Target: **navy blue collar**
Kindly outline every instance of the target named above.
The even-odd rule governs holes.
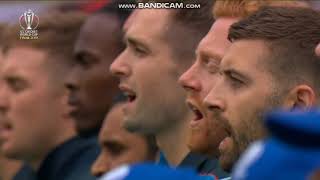
[[[91,161],[95,159],[99,152],[97,141],[95,137],[87,138],[82,138],[77,136],[70,139],[52,151],[46,158],[43,162],[37,174],[39,179],[45,179],[48,177],[56,177],[58,178],[67,176],[67,173],[74,170],[74,166],[79,166],[79,164],[74,164],[78,161],[80,164],[80,159],[86,156],[90,157]],[[90,166],[87,173],[91,173],[89,172]],[[88,163],[90,162],[85,162]]]
[[[195,170],[200,173],[205,173],[201,171],[206,171],[206,169],[204,169],[204,165],[205,165],[209,158],[205,157],[205,156],[190,152],[182,161],[177,167],[178,168],[190,168]],[[160,152],[160,156],[159,161],[158,163],[162,165],[170,166],[163,153],[164,152]],[[214,165],[216,165],[216,162],[214,162]]]
[[[215,158],[209,158],[206,156],[201,155],[196,153],[190,152],[182,161],[177,167],[178,168],[189,168],[195,170],[197,173],[205,175],[210,175],[221,178],[224,177],[228,177],[228,174],[221,169],[219,165],[218,160]],[[163,153],[161,151],[160,153],[160,157],[158,163],[159,164],[167,166],[170,166]]]

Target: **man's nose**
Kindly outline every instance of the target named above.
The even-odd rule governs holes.
[[[210,112],[217,111],[224,111],[226,107],[226,103],[224,97],[224,93],[221,89],[222,80],[220,78],[213,87],[205,98],[203,103],[204,103],[206,109]]]
[[[119,77],[120,78],[124,76],[129,76],[129,75],[131,72],[129,65],[125,62],[125,51],[123,52],[116,58],[112,64],[111,64],[109,69],[111,73],[115,76]]]
[[[107,156],[102,153],[104,152],[101,152],[101,153],[98,157],[94,163],[91,168],[91,174],[96,177],[100,177],[104,174],[110,170],[110,164],[106,157],[104,156]]]
[[[71,92],[78,90],[79,86],[79,78],[80,74],[78,73],[76,69],[73,69],[68,75],[65,82],[65,86],[68,91]]]
[[[179,84],[187,91],[200,91],[201,89],[201,84],[199,80],[198,78],[197,80],[196,64],[193,64],[187,71],[183,73],[179,79]]]

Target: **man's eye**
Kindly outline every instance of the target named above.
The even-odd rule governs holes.
[[[91,67],[94,63],[94,58],[88,55],[83,54],[76,57],[76,64],[80,65],[81,67],[86,68],[86,69]]]
[[[15,79],[12,79],[10,78],[6,80],[8,85],[13,91],[18,92],[22,91],[26,86],[26,85],[23,81]]]
[[[243,84],[244,83],[240,80],[234,77],[230,76],[228,76],[230,80],[230,83],[233,88],[240,88]]]
[[[126,149],[122,146],[120,145],[116,145],[114,144],[112,145],[107,147],[107,148],[111,155],[112,154],[114,156],[118,156],[123,153],[123,151]]]
[[[84,57],[81,55],[77,56],[75,59],[75,63],[76,65],[80,65],[82,67],[87,67],[88,65],[87,61],[85,61]]]
[[[218,72],[219,68],[219,64],[218,63],[215,59],[211,59],[208,57],[203,57],[202,60],[203,63],[208,70],[209,72],[214,74]]]
[[[82,59],[78,61],[78,64],[83,67],[86,68],[88,68],[90,65],[91,64],[87,61],[83,59]]]
[[[219,66],[217,62],[214,61],[216,60],[210,60],[207,65],[207,67],[210,73],[214,73],[214,74],[218,72],[219,68]]]
[[[136,55],[142,57],[140,56],[144,56],[147,55],[147,51],[142,48],[138,47],[133,47],[133,50]]]

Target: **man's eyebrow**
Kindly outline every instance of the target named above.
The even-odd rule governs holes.
[[[99,56],[99,53],[94,49],[80,49],[82,50],[77,51],[73,54],[77,61],[79,59],[77,58],[82,58],[84,56],[95,57]]]
[[[1,78],[4,79],[9,79],[7,78],[14,79],[20,79],[22,78],[19,72],[18,73],[14,67],[14,69],[10,68],[12,69],[7,69],[4,71],[2,71]]]
[[[223,55],[218,55],[217,53],[213,53],[213,52],[207,49],[200,49],[202,48],[198,49],[200,48],[196,49],[196,55],[199,56],[209,57],[215,59],[215,60],[219,60],[221,61],[223,57],[221,56]]]
[[[132,37],[126,37],[125,41],[126,39],[126,43],[127,42],[132,45],[137,46],[147,47],[146,46],[146,44],[140,40],[136,38]]]
[[[115,141],[114,140],[106,139],[107,140],[102,140],[100,143],[103,145],[111,145],[115,144]]]
[[[108,139],[100,139],[99,141],[100,145],[110,145],[108,144],[113,143],[114,140],[110,139],[112,140]]]
[[[117,139],[107,139],[105,140],[100,142],[100,143],[102,146],[115,147],[124,147],[126,146],[122,144],[121,141],[120,141]]]
[[[18,79],[16,80],[20,79],[24,79],[23,76],[24,78],[23,74],[21,74],[18,72],[11,72],[7,73],[3,73],[2,76],[3,78],[12,79]]]
[[[6,82],[4,83],[8,85],[11,84],[13,82],[25,83],[23,84],[28,85],[28,81],[18,74],[9,74],[7,75],[2,75],[1,81]]]

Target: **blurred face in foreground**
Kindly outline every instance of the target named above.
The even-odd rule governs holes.
[[[4,60],[3,54],[1,49],[0,56],[0,73],[2,69],[1,69],[3,66],[3,60],[4,62],[3,58]],[[2,125],[5,125],[1,123],[5,123],[4,122],[2,114],[3,115],[1,112],[0,117],[0,133],[1,135],[1,130],[2,130],[4,126]],[[0,77],[0,87],[3,86],[3,81],[1,79],[1,75]],[[1,137],[0,140],[0,146],[1,148],[2,141]],[[1,151],[0,153],[1,155]]]
[[[202,39],[196,51],[197,58],[194,64],[180,77],[179,82],[187,92],[187,104],[194,113],[194,117],[190,123],[190,135],[188,144],[191,151],[207,154],[213,156],[218,155],[218,146],[220,142],[227,134],[217,121],[209,119],[207,115],[207,112],[204,106],[203,101],[206,96],[212,88],[216,81],[219,65],[228,48],[231,44],[227,38],[229,27],[238,20],[234,18],[220,18],[216,20],[208,34]]]
[[[99,135],[99,140],[102,150],[96,161],[94,163],[92,167],[92,174],[95,176],[100,176],[112,169],[119,166],[119,165],[135,163],[148,160],[148,147],[146,141],[142,136],[128,132],[122,126],[123,113],[121,109],[123,105],[120,104],[111,109],[111,110],[106,117]]]
[[[49,69],[48,61],[57,61],[48,56],[47,52],[33,48],[21,47],[17,47],[9,50],[2,68],[1,75],[0,102],[1,118],[2,124],[0,134],[0,138],[2,142],[1,152],[8,157],[17,159],[21,159],[33,163],[40,163],[33,161],[41,160],[49,151],[60,143],[65,140],[65,130],[63,125],[68,124],[58,120],[69,121],[71,120],[62,118],[65,107],[62,100],[63,96],[63,88],[52,85],[51,75]]]
[[[21,167],[22,163],[19,161],[14,160],[6,158],[1,152],[1,149],[0,152],[0,179],[12,179],[16,173]],[[4,53],[0,52],[0,73],[3,66],[4,59],[3,54]],[[1,124],[2,123],[5,121],[2,119],[2,115],[0,113],[0,134],[3,127]],[[3,86],[2,82],[4,81],[0,80],[0,87]],[[1,148],[2,141],[0,137],[0,146]]]

